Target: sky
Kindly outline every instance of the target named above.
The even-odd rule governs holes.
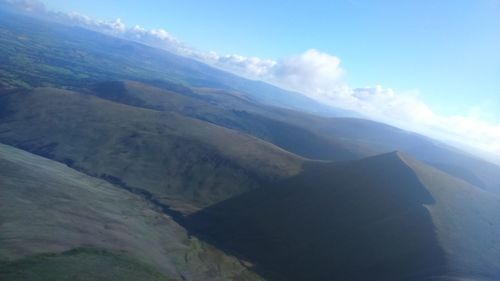
[[[249,57],[255,56],[266,59],[277,59],[301,53],[312,48],[339,57],[347,73],[346,80],[357,87],[383,85],[399,91],[419,91],[425,101],[437,111],[444,114],[459,114],[472,110],[478,106],[489,112],[485,118],[500,121],[500,114],[496,109],[500,107],[500,2],[493,0],[440,0],[405,1],[395,0],[367,1],[357,0],[297,1],[227,0],[210,1],[188,0],[173,1],[169,0],[118,1],[94,0],[79,1],[57,0],[43,0],[47,7],[54,10],[73,11],[108,20],[119,18],[133,25],[138,24],[147,28],[163,28],[187,44],[203,50],[227,54],[239,54]]]
[[[382,0],[377,1],[365,0],[294,1],[232,0],[205,1],[185,0],[146,0],[138,1],[88,0],[84,1],[42,0],[46,10],[62,12],[71,21],[94,29],[170,50],[214,65],[250,78],[263,80],[304,94],[328,104],[358,111],[373,118],[458,144],[493,153],[500,158],[500,25],[500,0],[422,0],[416,1]],[[33,4],[38,0],[5,0]]]

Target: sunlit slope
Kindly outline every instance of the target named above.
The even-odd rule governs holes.
[[[170,111],[212,123],[249,134],[274,144],[284,149],[305,157],[315,159],[346,160],[359,158],[369,153],[369,149],[358,145],[355,140],[346,141],[319,134],[309,129],[315,123],[326,119],[294,111],[264,105],[250,100],[239,93],[213,89],[192,89],[188,88],[166,89],[131,81],[110,81],[97,84],[91,87],[89,93],[113,101],[133,106],[165,111]]]
[[[212,89],[198,89],[180,88],[168,90],[130,81],[123,82],[115,81],[97,84],[91,88],[90,93],[114,101],[139,107],[151,108],[163,111],[172,111],[246,133],[262,139],[303,157],[325,160],[352,160],[396,150],[402,151],[416,158],[483,189],[500,194],[500,167],[424,136],[373,121],[353,118],[328,118],[275,107],[266,106],[249,100],[237,92]]]
[[[494,280],[500,280],[500,215],[500,197],[491,193],[486,192],[456,178],[449,176],[438,170],[420,163],[409,157],[403,159],[416,174],[421,182],[429,191],[436,203],[425,207],[430,211],[441,246],[446,254],[449,266],[449,274],[453,276],[464,276],[476,280],[483,278]]]
[[[283,181],[272,188],[256,190],[226,201],[192,215],[190,219],[193,227],[207,239],[223,248],[236,252],[256,263],[262,271],[277,280],[396,280],[463,280],[461,278],[479,278],[474,280],[496,280],[500,275],[497,266],[500,262],[498,251],[500,244],[500,202],[497,197],[399,153],[390,153],[344,164],[312,163],[305,165],[301,174]]]
[[[173,279],[166,277],[157,270],[150,266],[133,259],[122,253],[111,252],[101,249],[87,247],[83,247],[60,253],[42,254],[13,261],[5,262],[0,262],[0,279],[3,281],[43,281],[47,280],[68,281],[141,281],[145,280],[152,281],[172,281]]]
[[[175,114],[128,106],[77,93],[49,88],[40,88],[30,92],[18,92],[0,95],[2,107],[0,118],[0,141],[67,164],[90,175],[105,178],[126,188],[135,188],[149,192],[158,198],[183,209],[195,208],[213,203],[259,186],[260,182],[287,177],[300,172],[302,159],[275,146],[253,137],[205,122]]]
[[[141,199],[106,182],[85,175],[56,162],[4,145],[0,145],[0,242],[0,280],[61,280],[82,273],[81,280],[172,280],[261,280],[242,266],[239,261],[192,237],[169,217],[159,212]],[[73,252],[61,253],[75,248]]]

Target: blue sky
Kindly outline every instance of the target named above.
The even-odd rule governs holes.
[[[481,118],[491,121],[500,121],[500,114],[496,110],[500,105],[500,2],[495,0],[458,0],[438,1],[432,0],[406,1],[390,0],[373,1],[351,0],[323,1],[282,1],[242,0],[195,1],[187,0],[100,1],[94,0],[79,1],[43,0],[47,7],[54,10],[73,11],[108,20],[120,18],[129,25],[139,24],[147,28],[165,28],[170,33],[184,42],[199,49],[272,59],[276,59],[300,53],[311,48],[339,57],[346,73],[345,78],[349,84],[358,87],[381,85],[400,91],[418,91],[420,96],[432,109],[441,114],[468,114],[477,107],[481,108]]]
[[[196,1],[190,0],[97,1],[39,0],[7,0],[27,12],[34,13],[71,25],[75,25],[171,51],[252,79],[259,79],[303,94],[326,104],[355,111],[369,118],[427,135],[479,154],[500,164],[500,34],[500,0],[420,0],[416,1],[388,0],[285,1],[241,0]]]

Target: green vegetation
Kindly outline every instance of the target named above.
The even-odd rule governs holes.
[[[3,117],[0,126],[0,141],[67,164],[90,175],[114,180],[128,187],[150,192],[157,198],[183,211],[206,206],[257,187],[259,182],[287,177],[300,171],[302,159],[275,146],[255,138],[205,122],[175,114],[128,106],[73,92],[47,88],[39,88],[27,93],[0,94],[0,102],[9,114]]]
[[[75,27],[70,27],[10,13],[0,9],[0,45],[2,49],[0,56],[0,69],[9,73],[9,77],[0,77],[0,88],[17,88],[22,80],[27,87],[56,86],[67,88],[83,88],[97,82],[113,79],[131,79],[150,83],[177,90],[180,85],[189,86],[231,89],[243,92],[254,99],[265,103],[306,109],[330,115],[342,110],[334,110],[297,93],[286,91],[262,82],[248,80],[217,69],[196,61],[133,42],[112,37]]]
[[[257,81],[251,81],[163,51],[79,28],[70,27],[0,11],[0,262],[0,280],[137,280],[248,281],[268,280],[334,280],[415,281],[498,280],[500,258],[500,186],[499,167],[419,135],[367,120],[351,118],[328,118],[336,113],[304,97]],[[433,168],[400,153],[363,158],[400,149],[441,170]],[[292,110],[310,110],[322,116]]]
[[[272,273],[275,280],[369,280],[379,281],[442,280],[493,280],[500,275],[499,265],[500,233],[500,199],[477,188],[399,153],[388,154],[346,163],[308,163],[301,174],[277,183],[272,187],[252,191],[205,209],[191,216],[191,227],[207,235],[208,240],[225,249],[237,252],[260,267]]]
[[[100,82],[114,80],[131,80],[145,82],[147,89],[137,89],[144,86],[132,87],[125,95],[135,97],[133,102],[119,97],[122,92],[104,88],[100,96],[136,106],[144,106],[159,110],[173,111],[250,134],[306,158],[326,160],[350,160],[398,150],[417,156],[421,160],[484,189],[500,194],[499,167],[458,151],[419,135],[407,132],[385,125],[361,119],[343,118],[325,118],[281,108],[272,108],[255,102],[262,102],[291,109],[299,109],[331,116],[333,111],[298,94],[285,91],[261,82],[247,80],[213,68],[198,62],[139,44],[75,27],[70,27],[0,11],[0,90],[49,86],[89,93]],[[151,90],[151,85],[171,92],[168,98],[161,98],[165,91]],[[182,100],[172,97],[171,93],[190,98]],[[169,104],[173,100],[179,103]]]
[[[173,279],[168,278],[150,266],[137,261],[120,253],[112,253],[106,250],[94,248],[79,248],[59,254],[43,254],[26,258],[11,262],[0,262],[0,280],[7,281],[50,281],[54,280],[63,281],[113,281],[117,280],[124,281],[173,281]]]
[[[201,89],[178,93],[131,81],[121,82],[104,82],[94,87],[94,94],[102,98],[130,105],[164,111],[172,111],[246,133],[272,143],[288,151],[310,159],[335,161],[352,160],[396,150],[404,151],[431,165],[481,188],[500,194],[500,179],[497,175],[500,171],[499,167],[417,134],[405,131],[383,124],[361,119],[345,118],[325,118],[299,112],[256,104],[236,93],[223,90]]]
[[[162,213],[141,198],[108,183],[73,170],[62,164],[4,145],[0,145],[0,196],[2,204],[0,204],[0,261],[12,261],[2,265],[2,275],[7,269],[10,277],[21,269],[24,275],[28,279],[42,271],[47,266],[55,266],[60,261],[75,268],[79,259],[86,259],[89,267],[94,263],[122,263],[127,260],[112,258],[106,255],[99,257],[94,253],[76,252],[78,255],[51,256],[33,259],[28,258],[47,253],[60,253],[84,246],[90,246],[125,255],[136,261],[128,265],[136,268],[139,264],[145,264],[168,277],[178,280],[184,279],[197,281],[234,280],[256,281],[261,279],[243,266],[239,260],[191,236],[170,217]],[[123,274],[118,271],[110,271],[110,274]],[[31,266],[33,260],[41,263]],[[96,258],[106,258],[100,262]],[[46,274],[51,274],[48,267]],[[64,272],[70,272],[71,268]]]

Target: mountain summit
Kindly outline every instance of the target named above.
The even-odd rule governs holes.
[[[497,265],[499,261],[497,253],[500,243],[500,221],[496,215],[500,210],[499,198],[465,182],[426,165],[400,152],[394,152],[347,163],[308,163],[301,174],[283,181],[273,187],[256,190],[228,200],[199,212],[191,216],[192,226],[208,240],[234,252],[240,253],[278,280],[466,280],[493,280],[500,275]],[[483,235],[490,239],[479,239]]]

